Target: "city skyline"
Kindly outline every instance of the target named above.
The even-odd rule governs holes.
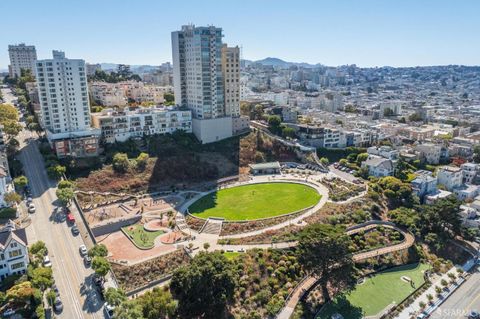
[[[26,1],[19,3],[7,2],[0,4],[0,9],[5,12],[22,12],[22,23],[18,23],[15,15],[5,16],[5,25],[15,25],[15,31],[1,33],[0,46],[6,49],[9,44],[25,43],[36,46],[39,60],[48,57],[53,49],[68,51],[73,58],[80,58],[92,63],[159,64],[171,61],[170,32],[185,24],[221,26],[225,35],[224,42],[233,42],[242,47],[243,59],[256,60],[272,56],[294,62],[319,63],[330,66],[353,64],[363,67],[390,66],[445,65],[449,64],[480,65],[480,45],[471,40],[480,26],[475,14],[480,7],[480,3],[469,1],[458,3],[447,1],[404,1],[395,3],[371,0],[361,2],[347,1],[339,3],[331,1],[299,1],[294,8],[271,1],[243,1],[241,6],[226,5],[214,0],[202,4],[202,11],[191,1],[165,4],[144,0],[137,4],[107,0],[97,3],[90,0],[82,2],[81,8],[74,3],[62,3]],[[1,49],[0,60],[0,69],[6,70],[8,66],[8,54]],[[79,15],[73,14],[78,10],[87,10],[88,14]]]

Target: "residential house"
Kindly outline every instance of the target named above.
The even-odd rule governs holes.
[[[12,221],[8,221],[7,226],[0,230],[0,281],[3,281],[7,277],[11,275],[22,274],[26,273],[27,267],[29,263],[27,244],[28,244],[25,229],[16,229],[15,225]]]
[[[452,192],[454,188],[460,187],[463,183],[463,173],[461,168],[453,166],[445,166],[441,168],[440,168],[437,174],[438,185],[439,184],[444,185],[447,190]]]
[[[391,160],[374,155],[370,155],[368,159],[362,163],[362,168],[367,168],[370,176],[379,177],[389,176],[393,175],[394,171],[394,166]]]

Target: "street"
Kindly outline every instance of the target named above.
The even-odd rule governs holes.
[[[437,309],[432,313],[431,318],[435,319],[448,318],[456,319],[467,318],[468,313],[472,310],[480,310],[480,272],[474,267],[472,276],[461,286]]]
[[[58,318],[103,318],[103,303],[92,285],[91,279],[93,272],[90,268],[86,268],[79,253],[79,246],[85,243],[81,234],[74,237],[64,218],[52,214],[57,203],[56,191],[56,183],[49,180],[46,172],[43,159],[38,149],[37,134],[23,129],[17,138],[20,143],[20,153],[19,157],[24,167],[24,172],[28,179],[36,212],[30,215],[32,222],[26,230],[29,244],[39,240],[45,241],[53,267],[55,282],[60,292],[60,298],[64,304],[64,309],[62,313],[58,314]],[[15,98],[8,89],[1,89],[6,103]],[[80,218],[76,218],[77,223],[81,222]]]

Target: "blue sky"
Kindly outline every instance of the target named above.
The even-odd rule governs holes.
[[[66,50],[67,57],[84,59],[88,62],[105,62],[135,64],[158,64],[171,60],[170,32],[179,29],[182,24],[213,25],[224,28],[224,42],[243,47],[243,57],[247,59],[260,59],[270,56],[277,57],[290,61],[317,63],[329,65],[356,64],[360,66],[403,66],[455,64],[480,65],[480,1],[474,0],[299,0],[292,1],[280,0],[205,0],[199,1],[176,0],[0,0],[0,70],[8,66],[8,44],[23,42],[36,45],[39,58],[49,58],[53,49]]]

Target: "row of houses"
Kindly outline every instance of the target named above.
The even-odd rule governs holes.
[[[96,82],[89,83],[89,91],[90,95],[95,102],[103,106],[110,107],[118,106],[119,107],[123,107],[127,105],[129,101],[139,103],[149,103],[160,104],[164,103],[164,94],[173,92],[173,87],[169,86],[165,87],[162,86],[146,85],[142,82],[132,81],[125,81],[116,83]]]

